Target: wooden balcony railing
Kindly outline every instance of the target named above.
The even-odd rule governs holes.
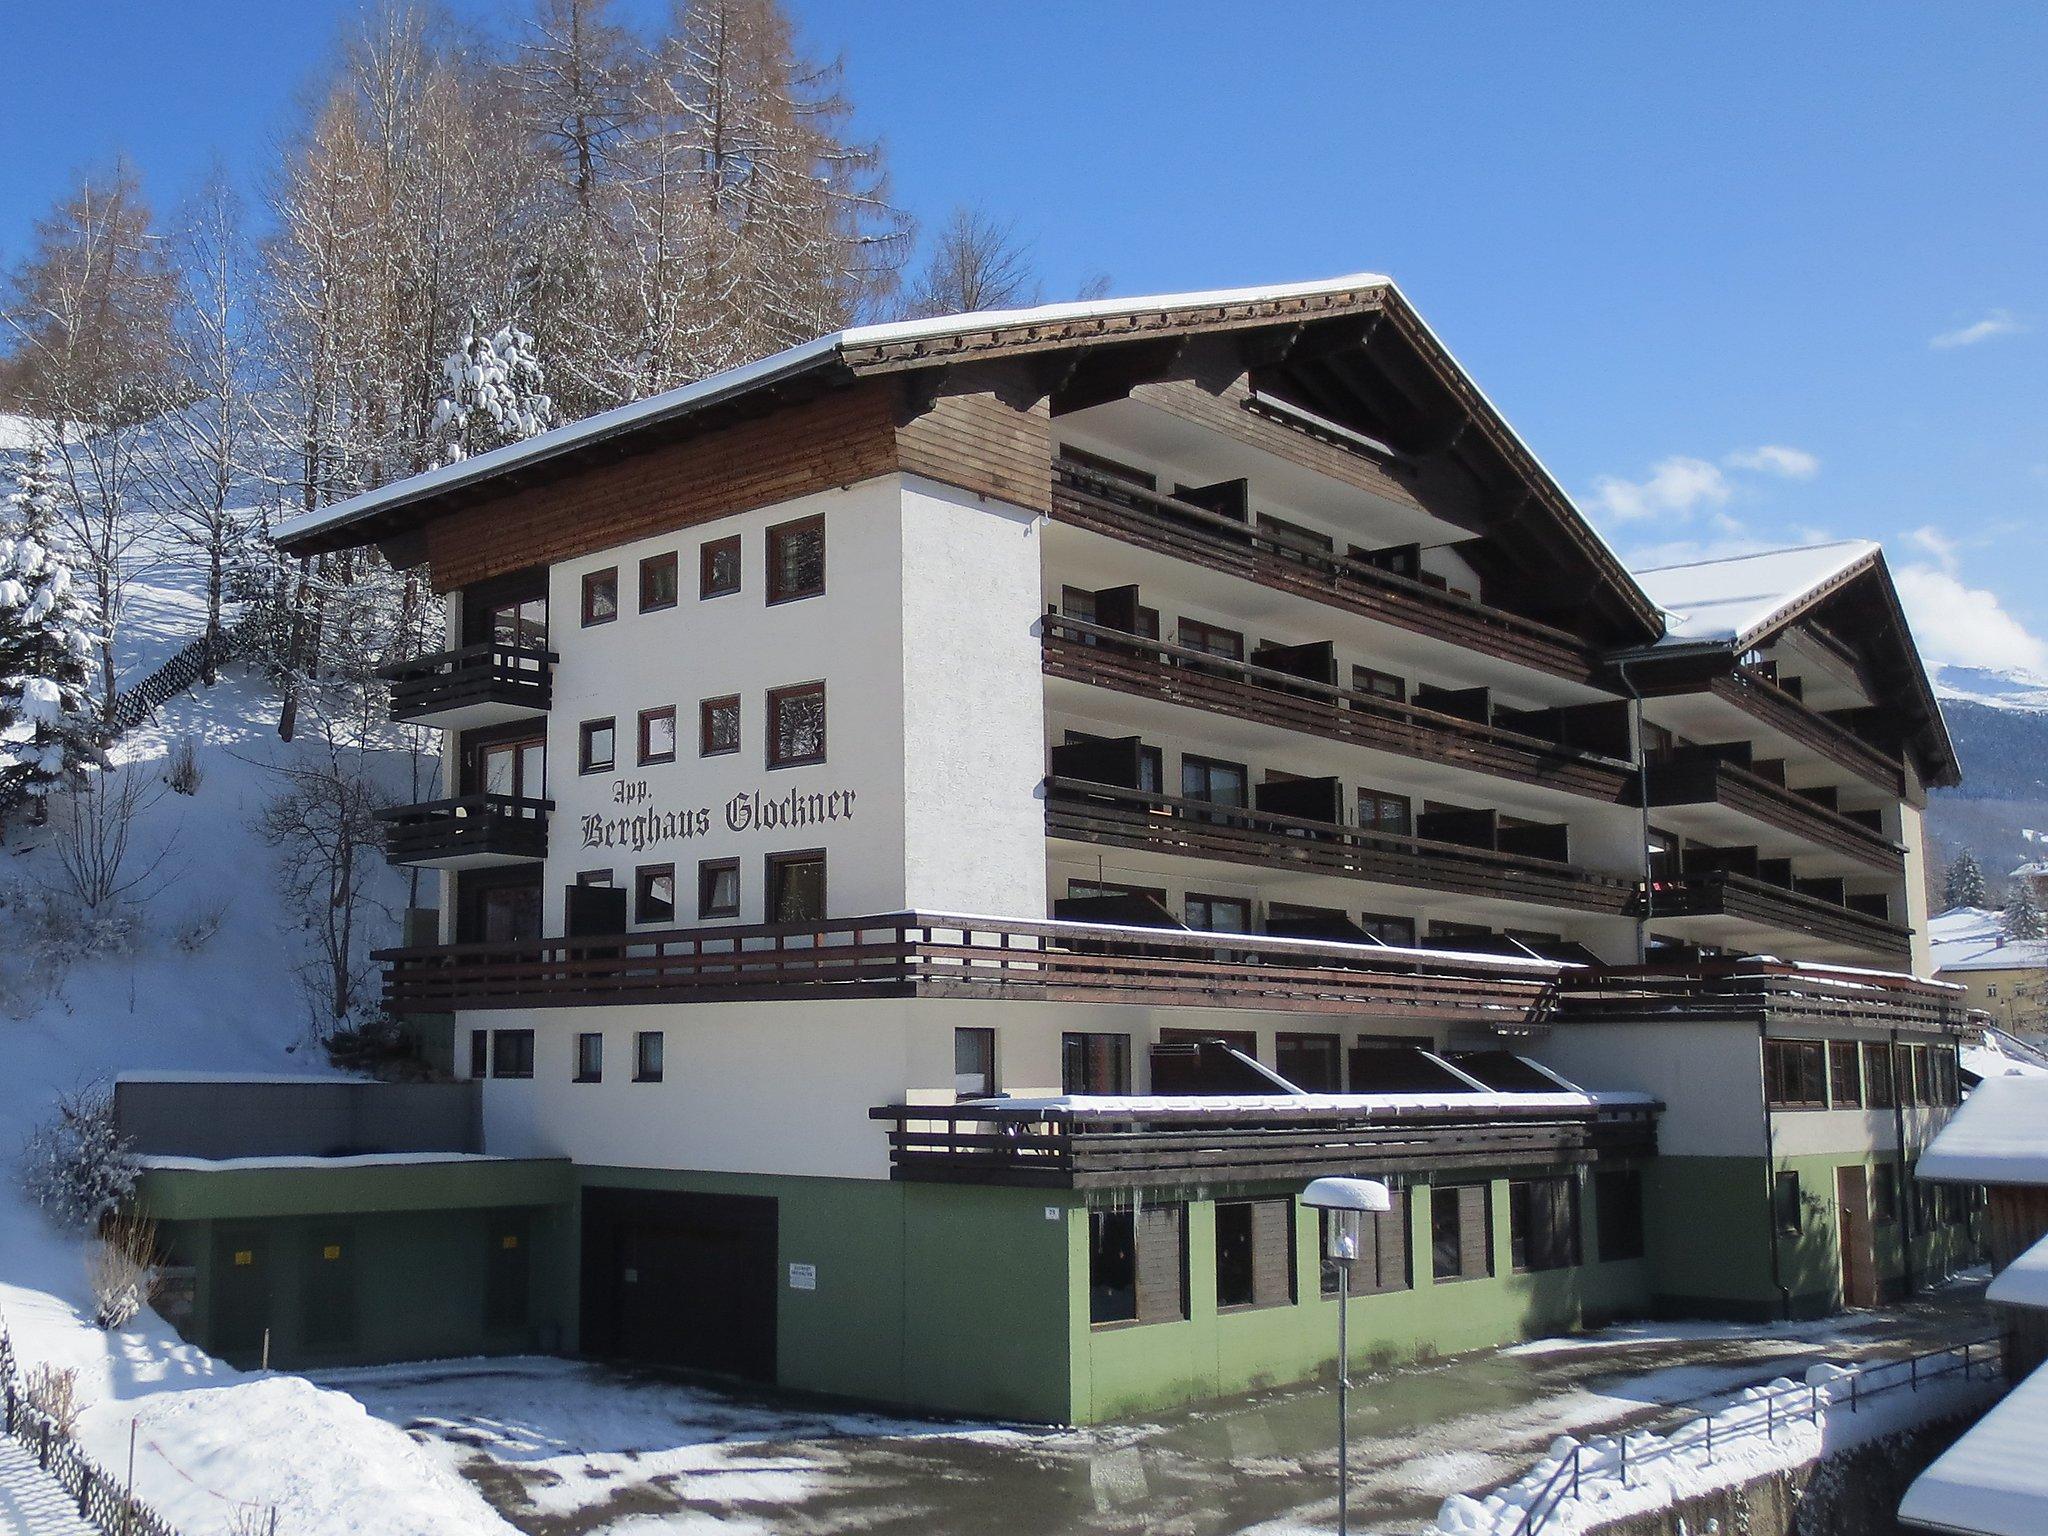
[[[386,826],[386,856],[393,865],[458,867],[544,860],[547,850],[548,815],[553,802],[491,794],[478,794],[392,808],[376,813]]]
[[[1551,964],[1350,944],[1059,922],[900,913],[799,925],[757,925],[650,931],[599,937],[430,946],[384,950],[386,1005],[395,1013],[632,1003],[888,996],[1047,1000],[1272,1010],[1517,1025],[1542,1019],[1558,968]]]
[[[1054,460],[1053,519],[1418,633],[1576,681],[1590,681],[1597,669],[1589,652],[1573,634],[1338,554],[1280,531],[1260,529],[1064,459]]]
[[[1557,1023],[1723,1020],[1790,1026],[1839,1023],[1914,1030],[1959,1030],[1968,1020],[1965,994],[1959,987],[1904,975],[1756,959],[1702,960],[1690,964],[1586,968],[1561,974]]]
[[[390,717],[396,722],[438,726],[469,727],[497,723],[547,711],[551,706],[551,671],[557,655],[546,648],[486,641],[378,669],[378,675],[391,683]]]
[[[1635,898],[1638,882],[1554,861],[1414,836],[1373,832],[1354,827],[1051,776],[1045,782],[1048,836],[1181,856],[1253,865],[1294,873],[1311,873],[1617,915],[1627,913]]]
[[[1904,869],[1904,852],[1882,833],[1738,765],[1703,755],[1667,761],[1652,761],[1645,766],[1644,780],[1648,803],[1652,808],[1702,804],[1719,805],[1858,861],[1873,869],[1898,876]]]
[[[1752,668],[1738,666],[1733,673],[1717,677],[1709,684],[1711,691],[1765,726],[1774,728],[1892,797],[1904,794],[1903,768],[1899,760],[1793,696]]]
[[[1352,689],[1343,688],[1055,614],[1043,617],[1043,667],[1047,675],[1347,743],[1472,770],[1612,803],[1633,795],[1634,774],[1630,764],[1533,736]]]
[[[1554,1167],[1654,1153],[1656,1102],[1622,1094],[1607,1102],[1561,1094],[1474,1096],[1475,1103],[1459,1106],[1453,1093],[1434,1103],[1394,1102],[1334,1107],[1323,1096],[1297,1107],[1279,1098],[1253,1106],[1198,1105],[1175,1100],[1143,1105],[1004,1105],[998,1100],[963,1106],[891,1105],[871,1110],[871,1117],[889,1123],[892,1176],[898,1180],[1084,1188],[1152,1188],[1272,1180],[1295,1182],[1359,1169],[1412,1175],[1439,1168]]]
[[[1648,912],[1650,922],[1705,916],[1726,916],[1805,935],[1827,942],[1855,946],[1896,961],[1910,958],[1910,933],[1907,927],[1748,875],[1728,870],[1661,878],[1650,887]]]

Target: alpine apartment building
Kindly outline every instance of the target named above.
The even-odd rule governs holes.
[[[1627,1313],[1808,1314],[1898,1294],[1969,1247],[1968,1202],[1912,1198],[1911,1161],[1956,1100],[1960,995],[1927,975],[1920,807],[1957,765],[1876,546],[1836,545],[1631,575],[1386,278],[869,325],[296,519],[278,537],[298,556],[373,544],[448,597],[447,649],[391,670],[392,717],[443,732],[443,795],[388,813],[390,858],[439,875],[438,931],[382,957],[393,1011],[453,1020],[456,1084],[240,1087],[232,1133],[179,1120],[180,1084],[123,1082],[123,1120],[159,1161],[144,1188],[184,1267],[184,1326],[212,1348],[245,1349],[260,1311],[276,1358],[317,1362],[492,1349],[571,1349],[939,1409],[1081,1422],[1317,1374],[1333,1360],[1333,1283],[1299,1188],[1322,1173],[1386,1177],[1397,1191],[1349,1302],[1361,1353],[1450,1352]],[[250,1165],[318,1122],[328,1156],[312,1169]],[[432,1320],[394,1321],[376,1302],[427,1286]]]

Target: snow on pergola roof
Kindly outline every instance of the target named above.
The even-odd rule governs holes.
[[[1638,583],[1666,615],[1665,645],[1728,642],[1741,649],[1776,627],[1816,593],[1870,562],[1881,550],[1876,543],[1865,540],[1847,540],[1634,571]]]
[[[1986,1299],[1995,1303],[2048,1310],[2048,1237],[2023,1253],[1994,1278],[1986,1292]]]
[[[2039,1536],[2048,1530],[2048,1460],[2041,1453],[2048,1444],[2048,1368],[2036,1370],[1913,1482],[1898,1509],[1901,1521],[1930,1530],[1968,1536]]]
[[[1924,1151],[1918,1162],[1918,1178],[1935,1182],[1998,1185],[2048,1185],[2048,1076],[2003,1076],[1984,1079]]]

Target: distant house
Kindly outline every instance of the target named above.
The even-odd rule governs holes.
[[[2015,882],[2024,882],[2030,885],[2037,902],[2048,901],[2048,860],[2033,860],[2022,864],[2009,872],[2008,878]]]
[[[1912,1483],[1900,1507],[1901,1522],[1917,1528],[1966,1536],[2035,1536],[2048,1529],[2048,1465],[2040,1453],[2048,1438],[2048,1288],[2048,1145],[2048,1078],[1987,1078],[1921,1157],[1920,1177],[1941,1184],[1980,1184],[1989,1191],[1991,1252],[1998,1272],[1986,1295],[2007,1316],[2006,1369],[2019,1385]]]
[[[1928,924],[1934,976],[1965,989],[1969,1008],[1985,1012],[1996,1026],[2010,1032],[2039,1035],[2048,1025],[2048,940],[2009,940],[2003,934],[1999,910],[1960,906],[1934,916]]]

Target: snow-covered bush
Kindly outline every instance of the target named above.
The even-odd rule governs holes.
[[[30,1408],[48,1418],[60,1435],[68,1439],[74,1433],[81,1406],[77,1390],[78,1371],[74,1368],[55,1368],[43,1362],[28,1370],[23,1379],[22,1392]]]
[[[490,447],[535,436],[553,425],[553,402],[545,391],[545,374],[533,348],[533,336],[507,325],[484,337],[479,316],[472,311],[468,330],[458,347],[443,360],[444,393],[436,402],[431,431],[441,443],[445,462],[455,462]]]
[[[53,785],[73,777],[99,759],[95,719],[89,707],[90,663],[95,643],[76,610],[69,566],[46,544],[24,535],[0,538],[0,773],[26,773],[30,796],[39,798]]]
[[[203,904],[188,911],[171,930],[169,936],[174,947],[182,953],[195,954],[206,948],[223,926],[229,904],[225,900]]]
[[[89,1228],[120,1209],[133,1196],[137,1166],[115,1124],[111,1091],[96,1083],[60,1096],[55,1114],[30,1132],[25,1140],[21,1164],[22,1185],[26,1195],[60,1225],[75,1229]]]
[[[108,1332],[123,1327],[153,1300],[160,1277],[160,1254],[155,1223],[127,1204],[102,1222],[99,1236],[86,1257],[88,1282],[95,1301],[95,1325]]]

